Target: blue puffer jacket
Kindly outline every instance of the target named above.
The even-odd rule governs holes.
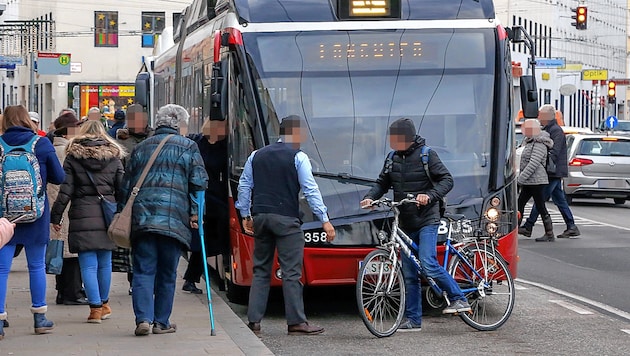
[[[42,178],[44,191],[47,183],[58,184],[64,183],[65,173],[62,166],[59,161],[52,143],[47,138],[40,138],[37,143],[34,150],[40,166],[40,173]],[[25,245],[34,244],[46,244],[49,239],[50,211],[47,194],[46,197],[45,209],[41,218],[31,223],[17,224],[14,236],[8,244],[11,245],[21,244]],[[35,134],[32,130],[24,127],[10,127],[2,136],[3,140],[8,144],[14,146],[18,146],[27,143]]]
[[[176,130],[168,127],[161,127],[156,130],[155,135],[138,144],[127,161],[122,193],[126,200],[154,151],[167,134],[176,134],[164,146],[150,170],[134,202],[132,218],[132,239],[140,233],[151,233],[174,238],[183,244],[186,248],[190,248],[191,238],[191,233],[189,224],[190,216],[197,214],[197,206],[191,203],[189,194],[207,189],[208,178],[200,152],[195,142],[178,134]]]

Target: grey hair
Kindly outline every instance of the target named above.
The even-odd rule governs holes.
[[[553,119],[554,119],[556,110],[554,106],[550,104],[546,104],[542,106],[541,106],[539,110],[539,112],[550,114]]]
[[[167,104],[159,109],[156,115],[156,127],[163,126],[168,126],[173,128],[177,130],[182,122],[188,124],[189,114],[186,109],[179,105],[173,104]]]
[[[91,107],[88,112],[88,114],[93,113],[98,113],[100,114],[101,112],[99,108],[97,107]]]

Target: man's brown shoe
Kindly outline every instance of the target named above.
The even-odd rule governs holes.
[[[247,326],[255,335],[259,336],[261,332],[261,328],[260,323],[256,322],[249,322]]]
[[[309,325],[307,321],[303,323],[294,325],[288,325],[288,335],[315,335],[320,334],[324,332],[324,328],[322,327]]]

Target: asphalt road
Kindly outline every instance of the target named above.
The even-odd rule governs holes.
[[[305,288],[305,302],[307,315],[311,323],[324,326],[327,331],[320,336],[287,336],[281,290],[272,291],[266,316],[262,323],[262,340],[276,355],[350,355],[384,353],[422,355],[542,354],[547,355],[591,354],[626,355],[630,347],[630,320],[564,295],[555,293],[517,280],[516,304],[510,320],[495,332],[478,332],[463,323],[457,316],[424,316],[422,332],[398,333],[389,338],[377,339],[369,333],[359,318],[353,288]],[[572,205],[582,236],[575,239],[561,240],[554,243],[536,243],[531,239],[519,238],[520,247],[519,278],[549,286],[617,308],[630,313],[627,288],[630,284],[630,221],[629,216],[630,202],[622,206],[614,206],[611,201],[585,201]],[[246,306],[228,303],[242,320],[246,322]],[[535,226],[534,235],[542,234],[542,225]],[[557,224],[557,234],[565,228],[561,224]],[[562,220],[559,214],[554,216],[554,221]],[[216,293],[226,300],[224,291]]]

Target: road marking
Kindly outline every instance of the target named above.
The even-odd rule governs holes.
[[[626,333],[629,334],[630,334],[630,329],[621,329],[621,331]]]
[[[630,231],[630,228],[602,222],[586,218],[580,217],[574,215],[574,220],[576,225],[586,227],[601,227],[603,226],[610,227],[627,231]],[[549,213],[552,218],[552,223],[560,225],[565,223],[559,210],[547,207]],[[532,204],[528,203],[524,210],[524,216],[528,216],[531,210]]]
[[[516,284],[515,285],[515,289],[518,290],[525,290],[529,289],[527,287]]]
[[[607,312],[618,316],[629,321],[630,321],[630,313],[624,311],[608,305],[571,293],[543,284],[529,281],[518,278],[516,281],[540,288],[581,302],[589,305],[595,308],[603,310]]]
[[[557,304],[578,314],[583,315],[589,315],[594,313],[592,312],[587,310],[562,300],[549,300],[549,302]]]

